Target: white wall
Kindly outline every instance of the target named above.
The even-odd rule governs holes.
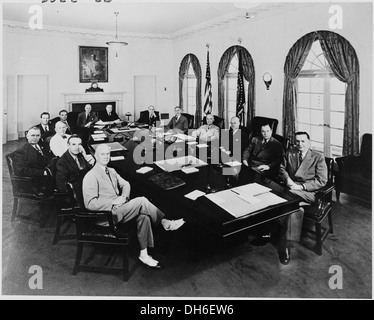
[[[174,41],[174,75],[178,72],[180,62],[187,53],[193,53],[198,57],[205,78],[206,58],[206,43],[210,43],[210,60],[213,94],[213,113],[217,113],[218,99],[217,68],[222,55],[230,46],[238,45],[238,37],[242,38],[242,46],[246,48],[251,55],[254,62],[255,72],[255,87],[256,115],[279,118],[278,133],[282,133],[282,110],[284,75],[283,71],[285,60],[289,50],[299,38],[312,31],[323,30],[328,30],[338,33],[351,43],[357,54],[360,65],[360,134],[367,132],[372,132],[372,49],[372,3],[340,3],[343,10],[343,30],[330,30],[328,22],[331,16],[329,9],[330,5],[322,3],[303,9],[261,20],[244,20],[242,24],[238,24],[234,27],[226,27],[208,32],[204,32]],[[269,91],[267,91],[261,76],[267,71],[274,77]],[[174,80],[174,101],[178,101],[178,83]],[[206,83],[203,79],[203,88]]]

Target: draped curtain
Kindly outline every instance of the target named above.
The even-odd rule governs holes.
[[[344,123],[343,146],[343,155],[354,155],[359,153],[359,63],[355,51],[348,41],[339,35],[328,31],[319,31],[318,33],[321,46],[324,54],[336,78],[347,84],[347,87],[345,97],[345,116]]]
[[[295,81],[305,62],[307,56],[314,41],[319,40],[324,54],[335,76],[341,81],[347,83],[347,88],[345,96],[345,113],[343,143],[343,155],[353,155],[358,154],[359,150],[359,63],[355,51],[349,42],[338,34],[328,31],[316,31],[308,34],[298,40],[288,53],[284,69],[285,77],[285,82],[283,98],[283,135],[293,141],[295,130],[295,125],[297,105]]]
[[[233,46],[228,48],[222,56],[218,68],[218,114],[220,118],[225,118],[225,84],[224,80],[225,76],[228,71],[232,59],[236,53],[241,52],[242,57],[243,71],[243,75],[246,81],[248,81],[248,95],[246,100],[247,108],[246,112],[247,116],[246,124],[247,126],[251,123],[254,116],[255,110],[255,72],[252,58],[248,51],[244,47],[240,46]]]
[[[187,54],[182,60],[179,70],[179,105],[184,109],[183,92],[183,85],[190,63],[191,63],[196,79],[196,102],[195,123],[195,127],[199,127],[201,123],[202,105],[201,89],[202,77],[202,73],[200,64],[198,59],[195,55],[191,54]]]

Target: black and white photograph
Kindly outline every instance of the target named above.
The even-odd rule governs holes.
[[[372,300],[372,205],[373,1],[322,2],[306,1],[152,1],[138,2],[126,0],[2,0],[1,4],[2,28],[2,138],[1,299],[96,299],[147,300],[134,313],[170,317],[226,314],[228,319],[236,315],[235,300]],[[183,302],[174,308],[157,308],[152,299]],[[197,311],[191,300],[212,300]]]

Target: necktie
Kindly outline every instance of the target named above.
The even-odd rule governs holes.
[[[68,137],[65,135],[63,135],[62,138],[65,139]]]
[[[113,182],[110,175],[109,171],[107,167],[105,167],[105,172],[109,178],[111,182],[113,188],[116,194],[117,195],[118,195],[115,187],[113,184]]]
[[[70,127],[67,121],[63,121],[66,125],[69,130],[70,128]]]
[[[90,114],[88,114],[90,113],[86,114],[86,121],[88,122]]]
[[[267,142],[268,141],[264,140],[262,146],[263,150],[266,146]]]
[[[80,171],[81,170],[83,169],[78,158],[79,157],[75,157],[75,160]]]
[[[44,156],[42,151],[38,145],[34,145],[34,148],[43,156]]]
[[[303,160],[302,156],[302,152],[300,150],[299,155],[299,166],[300,166]]]
[[[48,127],[49,126],[45,125],[44,130],[47,131],[48,131]]]

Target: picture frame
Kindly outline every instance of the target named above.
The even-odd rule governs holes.
[[[79,46],[79,79],[80,83],[99,82],[108,82],[108,47]]]

